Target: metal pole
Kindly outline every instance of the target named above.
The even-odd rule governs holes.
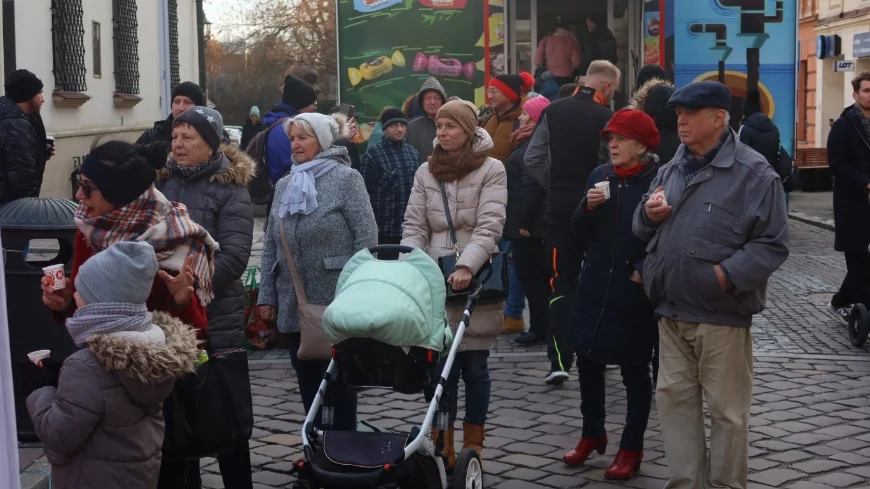
[[[202,89],[206,91],[206,48],[204,26],[205,17],[203,7],[203,0],[196,0],[196,15],[197,31],[198,35],[197,39],[198,51],[199,79],[199,84]]]

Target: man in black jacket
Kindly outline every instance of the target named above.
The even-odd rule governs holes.
[[[599,164],[600,133],[614,113],[608,106],[619,84],[620,70],[608,61],[599,60],[592,63],[586,75],[585,85],[574,96],[551,103],[543,112],[524,158],[528,172],[548,193],[545,211],[545,236],[552,253],[552,270],[550,306],[550,336],[552,340],[548,342],[548,356],[551,361],[551,370],[546,379],[547,384],[560,384],[568,379],[568,372],[573,364],[574,355],[564,343],[575,288],[577,284],[583,257],[581,240],[571,232],[571,217],[584,195],[589,175]]]
[[[172,126],[174,118],[189,108],[196,106],[205,106],[205,97],[201,88],[196,84],[192,82],[182,82],[172,90],[171,114],[165,120],[157,121],[152,128],[146,131],[140,136],[136,142],[139,145],[145,145],[157,142],[163,142],[170,146],[172,141]]]
[[[827,140],[828,162],[834,181],[835,250],[845,253],[847,273],[839,292],[834,295],[826,310],[838,321],[844,325],[848,325],[848,316],[851,305],[859,303],[870,306],[870,229],[870,164],[870,76],[870,72],[862,72],[852,81],[854,104],[846,108],[832,127]]]
[[[0,205],[22,198],[39,196],[47,159],[49,156],[46,141],[46,133],[39,113],[44,100],[42,93],[44,85],[35,74],[23,69],[9,73],[5,83],[5,95],[0,100]]]
[[[584,45],[582,63],[578,71],[581,74],[585,73],[589,68],[592,62],[599,60],[605,60],[615,64],[617,61],[617,44],[615,36],[607,26],[607,20],[605,15],[601,14],[592,14],[587,17],[586,22],[589,33]]]

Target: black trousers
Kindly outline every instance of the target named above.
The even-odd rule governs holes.
[[[397,245],[401,243],[402,236],[389,236],[378,232],[378,245]],[[398,260],[399,256],[399,252],[387,252],[385,253],[379,253],[377,258],[381,260]]]
[[[249,444],[246,439],[235,451],[217,457],[224,486],[227,489],[253,489],[251,462]],[[170,461],[164,460],[161,465],[157,489],[201,489],[200,460],[186,461]]]
[[[551,362],[551,371],[570,371],[574,361],[574,352],[567,346],[566,341],[570,327],[569,323],[573,303],[574,293],[578,284],[583,257],[583,251],[577,246],[552,246],[548,246],[550,265],[549,327],[550,331],[548,339],[548,357]]]
[[[652,390],[649,364],[637,366],[621,366],[623,383],[627,393],[627,404],[626,425],[621,438],[620,449],[636,451],[643,449],[643,442],[651,408]],[[595,439],[605,435],[605,373],[606,365],[592,361],[579,356],[577,360],[581,391],[581,410],[583,417],[582,437]]]
[[[846,252],[845,257],[847,269],[847,273],[839,290],[831,300],[831,304],[836,308],[848,307],[853,304],[860,303],[870,307],[870,253],[862,253]]]
[[[517,275],[522,283],[528,303],[530,322],[529,331],[533,333],[539,338],[546,338],[549,332],[549,276],[550,272],[549,262],[550,252],[542,240],[530,239],[510,240],[514,247],[513,258]]]

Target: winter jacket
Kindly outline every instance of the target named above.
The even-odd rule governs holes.
[[[502,162],[504,162],[511,153],[513,148],[510,137],[518,125],[517,121],[522,112],[522,105],[527,99],[523,96],[519,102],[501,116],[496,111],[489,117],[483,127],[493,140],[494,147],[489,156]]]
[[[30,117],[12,100],[5,96],[0,98],[0,206],[13,200],[29,197],[38,197],[43,179],[46,162],[46,151],[45,130],[38,115]]]
[[[425,162],[432,153],[434,148],[433,142],[436,137],[436,126],[435,121],[424,112],[422,116],[410,121],[408,127],[406,141],[417,150],[420,155],[420,162]],[[429,91],[437,91],[442,97],[446,103],[447,97],[446,92],[437,79],[433,77],[429,77],[424,82],[416,98],[419,104],[422,106],[421,98]]]
[[[701,170],[687,186],[683,166],[689,150],[683,145],[672,162],[661,168],[649,188],[663,187],[666,200],[673,209],[670,216],[658,225],[650,223],[643,206],[650,195],[645,195],[635,211],[633,232],[648,244],[643,276],[645,289],[658,314],[683,321],[750,328],[753,315],[765,309],[767,283],[770,276],[788,257],[788,221],[782,184],[777,174],[757,152],[737,141],[736,135],[731,133],[710,164]],[[723,291],[713,271],[718,263],[728,278],[728,288]]]
[[[460,250],[457,267],[466,266],[473,274],[477,273],[496,250],[504,228],[507,199],[507,180],[504,165],[492,157],[486,159],[483,165],[457,181],[445,183],[448,201],[456,207],[450,210]],[[454,253],[450,238],[440,185],[429,170],[429,163],[425,163],[417,170],[411,195],[405,215],[402,245],[423,249],[434,259]],[[504,303],[477,305],[459,350],[490,350],[503,328]],[[450,305],[447,309],[448,319],[455,333],[464,311],[464,306]],[[490,151],[494,144],[484,131],[477,130],[481,137],[474,145],[473,152]]]
[[[667,107],[667,103],[675,89],[671,83],[661,79],[653,78],[641,86],[634,94],[630,107],[644,112],[653,118],[660,135],[660,144],[654,151],[659,157],[662,165],[671,161],[679,148],[681,144],[677,128],[677,115],[675,109]]]
[[[868,200],[870,181],[870,139],[864,129],[858,107],[854,105],[845,109],[830,130],[827,142],[828,165],[834,178],[833,201],[835,228],[835,250],[842,252],[867,253],[870,242],[870,207]]]
[[[246,303],[240,278],[247,267],[251,252],[254,222],[253,213],[247,186],[255,174],[255,162],[235,146],[223,145],[220,149],[223,154],[215,163],[190,179],[184,179],[164,169],[158,172],[157,188],[171,201],[183,203],[194,221],[204,227],[221,247],[215,255],[212,285],[215,297],[207,307],[210,343],[217,352],[242,348],[244,341],[244,311]]]
[[[375,123],[375,124],[370,134],[369,138],[367,142],[368,144],[367,149],[378,143],[385,138],[384,133],[382,125],[380,121]]]
[[[610,29],[604,26],[598,26],[595,30],[590,33],[586,40],[583,51],[582,62],[579,74],[585,75],[591,63],[597,60],[606,60],[616,64],[618,60],[617,51],[617,42],[615,37]]]
[[[270,131],[266,143],[266,162],[272,182],[276,182],[291,170],[292,163],[291,159],[292,153],[289,135],[280,127],[276,127],[275,130]],[[281,119],[295,116],[299,113],[296,109],[280,101],[272,110],[266,113],[263,121],[267,128],[270,127]]]
[[[350,167],[350,160],[345,154],[334,158],[342,164],[316,179],[315,186],[318,207],[308,215],[298,214],[279,216],[281,197],[289,189],[290,175],[283,178],[276,184],[275,195],[264,240],[259,304],[278,307],[277,325],[281,333],[299,332],[296,295],[283,249],[279,222],[283,220],[286,239],[302,281],[309,304],[328,305],[333,300],[338,279],[344,266],[353,255],[362,249],[376,246],[378,242],[377,226],[362,176]],[[331,150],[341,148],[333,145]]]
[[[775,170],[779,161],[780,139],[780,133],[777,127],[768,116],[760,112],[751,115],[745,119],[740,129],[738,138],[741,142],[755,150],[761,154]]]
[[[584,238],[585,256],[574,298],[573,312],[568,340],[569,346],[580,355],[599,363],[611,365],[644,365],[650,363],[657,325],[653,307],[645,294],[643,285],[629,280],[634,271],[642,274],[646,243],[632,233],[632,224],[634,211],[657,173],[656,164],[650,164],[638,174],[624,179],[616,175],[611,163],[593,170],[586,187],[587,193],[597,182],[610,182],[611,197],[593,211],[587,210],[585,197],[578,206],[573,217],[573,230]]]
[[[158,142],[162,142],[168,145],[171,145],[172,139],[172,130],[174,118],[171,114],[164,120],[156,121],[153,127],[145,132],[137,139],[136,144],[139,145],[146,145]]]
[[[546,98],[552,102],[558,99],[560,87],[558,82],[550,72],[545,72],[541,78],[542,82],[538,90],[538,94]]]
[[[583,190],[592,171],[599,166],[600,133],[612,116],[612,110],[595,101],[595,90],[582,86],[574,96],[553,102],[543,111],[526,153],[525,160],[528,172],[547,192],[545,215],[546,239],[554,246],[569,246],[573,244],[571,221],[574,211],[584,195]]]
[[[61,368],[58,387],[45,387],[35,391],[27,397],[27,405],[37,435],[46,447],[46,454],[52,466],[51,475],[52,487],[56,489],[155,489],[158,480],[164,434],[163,401],[169,396],[176,378],[194,371],[197,355],[195,334],[187,325],[165,313],[154,313],[153,322],[163,330],[166,336],[166,344],[159,345],[131,339],[121,334],[94,334],[88,341],[88,346],[67,358]]]
[[[362,160],[360,171],[363,177],[378,226],[379,233],[393,237],[401,237],[403,220],[416,172],[420,165],[418,152],[411,146],[403,141],[398,143],[385,138],[378,143],[369,147]]]
[[[337,140],[336,145],[342,146],[347,149],[348,155],[351,160],[351,168],[359,171],[361,162],[359,151],[357,145],[351,141],[347,139],[342,139],[338,141]]]
[[[580,47],[576,39],[571,32],[563,28],[557,28],[554,34],[547,36],[539,42],[535,56],[535,66],[545,66],[547,71],[551,72],[557,77],[572,77],[575,70],[581,65],[581,56]]]
[[[199,339],[204,339],[208,328],[206,308],[199,303],[196,294],[193,294],[189,303],[182,306],[176,304],[165,282],[158,275],[154,280],[151,292],[146,302],[147,307],[150,312],[159,311],[166,312],[197,330]],[[75,293],[75,281],[79,269],[94,253],[87,239],[80,231],[76,231],[74,242],[72,272],[70,276],[71,284],[71,291]],[[62,312],[52,311],[53,321],[62,326],[67,318],[73,316],[77,309],[74,301],[67,310]]]
[[[515,148],[505,162],[507,183],[508,198],[506,210],[506,221],[503,235],[505,239],[514,240],[527,239],[520,234],[519,229],[527,229],[533,239],[543,239],[544,235],[543,216],[544,200],[545,194],[543,188],[527,172],[524,159],[529,143],[528,139]]]
[[[245,124],[242,131],[242,136],[240,141],[239,146],[242,150],[245,150],[252,139],[259,133],[265,130],[267,127],[263,122],[258,120],[257,124],[252,123],[250,119],[248,119]]]

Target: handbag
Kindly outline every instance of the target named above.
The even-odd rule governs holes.
[[[235,451],[241,443],[251,438],[254,423],[251,387],[250,383],[247,352],[243,350],[236,350],[225,353],[209,354],[205,362],[198,365],[196,371],[176,380],[174,388],[164,403],[163,412],[165,423],[165,431],[163,449],[164,459],[173,461],[190,460],[217,456]]]
[[[246,302],[246,307],[244,312],[245,324],[245,347],[250,350],[268,350],[278,345],[279,335],[275,322],[266,321],[260,314],[258,306],[258,302],[259,284],[257,278],[260,268],[258,267],[250,267],[247,271],[247,275],[243,285]]]
[[[332,358],[332,344],[325,336],[322,326],[322,318],[327,306],[309,304],[302,282],[292,256],[286,237],[283,219],[280,219],[280,235],[283,249],[293,282],[298,305],[298,309],[301,339],[297,354],[299,360],[327,360]]]
[[[542,83],[541,76],[547,71],[546,64],[546,54],[547,46],[549,39],[549,35],[544,41],[542,61],[543,61],[541,66],[536,67],[534,74],[533,74],[535,82],[535,90],[539,89]]]
[[[489,304],[503,302],[509,295],[509,284],[508,269],[510,254],[498,252],[491,255],[489,261],[482,266],[475,277],[480,281],[482,289],[477,302],[481,304]],[[451,241],[454,254],[439,257],[438,264],[446,280],[450,275],[456,271],[456,265],[460,256],[460,252],[449,206],[446,189],[444,182],[439,182]],[[463,291],[453,291],[452,287],[447,284],[447,300],[463,298],[467,295]]]

